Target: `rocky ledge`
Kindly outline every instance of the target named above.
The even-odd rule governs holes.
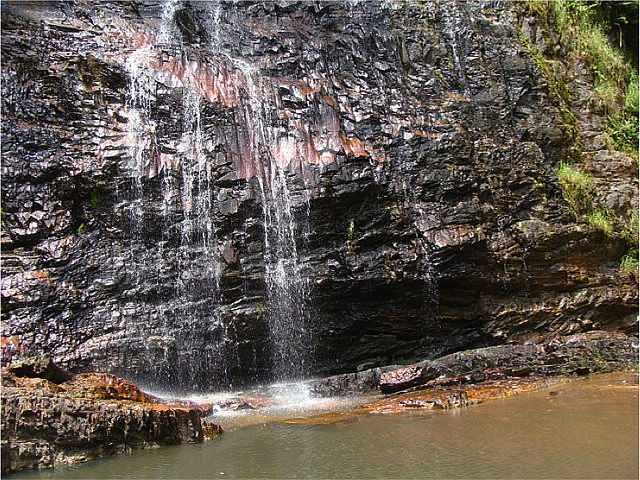
[[[501,345],[462,351],[404,366],[391,366],[371,369],[360,372],[329,377],[313,382],[311,389],[315,394],[327,396],[378,390],[385,394],[415,390],[421,390],[445,386],[476,385],[488,381],[498,381],[530,378],[540,378],[610,372],[638,367],[638,337],[618,332],[593,331],[584,333],[547,339],[530,343]]]
[[[316,381],[312,388],[316,394],[325,395],[350,392],[382,391],[383,396],[347,411],[327,413],[304,418],[289,419],[287,423],[320,424],[333,423],[365,414],[385,414],[424,410],[442,410],[466,407],[494,399],[514,396],[520,393],[547,387],[574,377],[595,373],[634,371],[633,375],[624,379],[622,383],[638,386],[638,337],[598,330],[544,341],[536,344],[514,345],[504,345],[463,351],[407,366],[393,366],[373,369],[353,374],[339,375]]]
[[[109,455],[127,453],[132,450],[184,443],[198,443],[216,438],[222,431],[220,427],[203,419],[204,410],[164,404],[161,400],[143,392],[130,382],[108,374],[92,373],[73,375],[59,368],[48,359],[31,358],[11,365],[2,371],[2,430],[1,453],[2,473],[13,472],[25,469],[44,468],[71,464]]]

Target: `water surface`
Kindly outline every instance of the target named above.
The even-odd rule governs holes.
[[[144,478],[172,479],[183,478],[590,478],[638,478],[638,387],[632,375],[608,375],[562,383],[541,391],[521,394],[516,398],[489,401],[477,406],[450,411],[384,415],[356,415],[345,421],[322,425],[275,423],[266,417],[257,424],[242,427],[232,426],[217,440],[206,444],[169,447],[101,460],[74,467],[15,475],[10,478],[100,478],[121,479]]]

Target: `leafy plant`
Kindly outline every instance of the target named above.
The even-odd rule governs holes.
[[[631,77],[627,87],[623,111],[617,115],[609,117],[608,123],[605,127],[605,131],[610,135],[617,149],[629,152],[638,152],[639,125],[639,78],[636,71]]]

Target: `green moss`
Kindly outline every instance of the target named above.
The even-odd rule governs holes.
[[[550,101],[559,109],[565,128],[565,135],[567,143],[569,147],[569,155],[577,161],[581,156],[581,147],[578,132],[579,132],[577,119],[572,110],[573,100],[560,66],[557,62],[547,59],[539,50],[532,48],[529,42],[520,31],[518,31],[521,41],[530,53],[547,84]]]
[[[564,198],[567,200],[577,218],[582,215],[591,212],[593,192],[593,178],[589,173],[577,167],[568,165],[563,163],[556,171],[556,176],[560,184]]]

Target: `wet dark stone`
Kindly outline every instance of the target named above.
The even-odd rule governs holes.
[[[2,413],[2,439],[0,444],[3,474],[28,469],[39,469],[64,466],[105,456],[130,453],[132,450],[185,443],[198,443],[216,438],[223,432],[220,426],[204,419],[205,413],[198,408],[161,404],[158,399],[145,394],[128,381],[106,374],[79,374],[72,380],[56,384],[41,377],[37,379],[14,376],[13,371],[2,369],[3,384],[1,401]],[[48,362],[47,370],[62,370]]]
[[[548,337],[604,329],[637,332],[638,282],[617,270],[625,242],[577,224],[553,173],[569,153],[562,116],[548,96],[545,80],[515,31],[526,23],[525,34],[535,36],[536,25],[518,16],[511,2],[179,2],[169,24],[162,26],[164,2],[4,2],[2,10],[2,362],[44,353],[72,372],[100,370],[166,388],[209,390],[273,380],[278,375],[269,333],[269,301],[266,281],[264,212],[258,170],[270,167],[264,158],[277,158],[285,167],[298,256],[307,296],[308,375],[330,375],[434,358],[465,349],[532,342]],[[617,212],[638,204],[637,165],[625,155],[608,153],[594,134],[585,135],[584,146],[597,186],[596,198]],[[131,61],[137,48],[149,77],[149,107],[138,143],[142,151],[140,172],[133,173]],[[569,57],[558,65],[571,73],[581,130],[593,133],[606,117],[591,105],[593,78]],[[198,162],[188,149],[198,143],[189,127],[198,117],[201,138]],[[270,138],[253,153],[249,147],[259,131]],[[263,119],[247,115],[249,101],[260,104]],[[168,35],[161,46],[152,45],[164,26]],[[188,99],[197,99],[199,116],[190,109]]]
[[[53,363],[52,359],[48,357],[29,357],[15,362],[7,367],[7,371],[17,377],[40,378],[48,380],[54,383],[59,384],[69,380],[74,376],[69,372],[65,371]]]
[[[623,369],[636,368],[638,360],[638,340],[621,333],[594,331],[540,342],[534,345],[502,345],[458,352],[430,361],[424,361],[416,364],[388,370],[379,377],[378,387],[382,393],[392,393],[410,389],[420,389],[465,384],[476,384],[489,380],[495,380],[512,377],[586,375],[590,373],[606,373]]]

